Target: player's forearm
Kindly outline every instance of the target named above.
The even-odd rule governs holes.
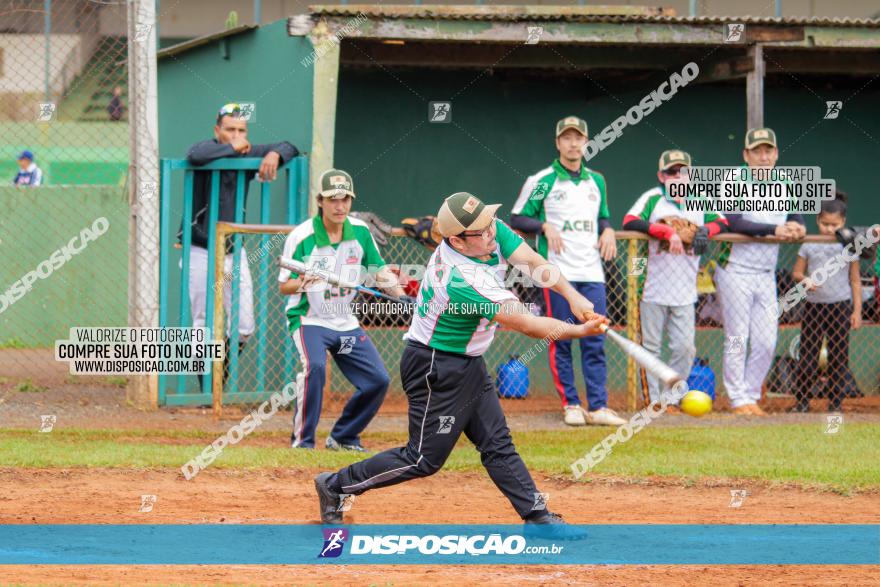
[[[400,297],[406,295],[402,286],[400,285],[398,276],[391,271],[387,266],[383,266],[375,272],[374,278],[376,286],[396,297]]]
[[[675,232],[674,228],[669,225],[657,223],[651,223],[639,217],[635,216],[627,215],[624,219],[623,229],[641,232],[660,240],[668,240]]]
[[[529,234],[539,234],[543,232],[543,223],[539,219],[528,216],[517,214],[512,214],[510,225],[513,229]]]
[[[552,279],[553,283],[550,288],[569,300],[571,295],[579,295],[560,271],[541,255],[532,249],[524,242],[516,250],[509,260],[514,266],[520,267],[525,264],[528,268],[531,276],[542,285]]]
[[[288,281],[279,284],[279,290],[282,295],[293,295],[299,293],[303,286],[303,281],[305,277],[301,276],[295,279],[289,279]]]
[[[564,322],[557,319],[532,315],[524,305],[518,302],[514,304],[505,304],[494,319],[503,326],[517,331],[530,337],[539,339],[550,338],[554,340],[575,338],[579,336],[579,331],[576,325],[570,322]]]
[[[853,313],[857,315],[861,315],[862,307],[862,301],[861,280],[859,272],[859,263],[855,262],[850,266],[855,268],[850,271],[850,281],[852,296],[853,309],[854,309]]]
[[[552,340],[567,340],[579,337],[579,330],[574,324],[547,317],[532,316],[526,323],[526,329],[520,331],[533,338],[542,339],[548,338]]]
[[[730,231],[736,233],[757,237],[758,236],[774,236],[777,225],[773,224],[756,222],[745,220],[741,214],[726,214]]]
[[[286,163],[298,155],[299,151],[294,145],[286,141],[277,143],[256,145],[251,145],[251,149],[248,155],[250,157],[262,157],[271,152],[275,152],[280,156],[282,163]]]
[[[236,151],[228,144],[222,144],[212,140],[198,142],[190,148],[187,154],[187,160],[194,165],[203,165],[220,158],[229,157],[236,155]]]

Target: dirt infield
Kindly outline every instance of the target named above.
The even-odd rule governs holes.
[[[0,475],[0,523],[26,524],[71,523],[238,523],[297,524],[318,522],[311,470],[205,471],[189,483],[172,470],[93,469],[47,470],[2,469]],[[341,566],[331,569],[306,566],[235,566],[17,566],[3,568],[3,582],[51,584],[387,584],[402,585],[450,583],[473,584],[689,585],[704,584],[708,572],[714,585],[874,585],[880,566],[623,566],[619,565],[543,566]],[[749,483],[687,486],[655,483],[624,484],[608,480],[584,484],[558,479],[538,478],[539,486],[550,495],[550,506],[574,523],[701,523],[724,524],[765,523],[876,523],[880,518],[880,495],[871,493],[848,496]],[[347,520],[352,523],[517,523],[519,519],[484,474],[443,472],[435,476],[359,496]],[[745,489],[750,493],[739,508],[730,507],[730,488]],[[141,494],[157,495],[154,511],[140,514]]]

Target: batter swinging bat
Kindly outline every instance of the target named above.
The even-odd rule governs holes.
[[[631,357],[639,364],[665,384],[671,387],[685,378],[641,346],[617,333],[603,323],[600,327],[609,339],[619,346],[625,353]]]
[[[344,287],[354,289],[357,291],[366,293],[395,302],[404,304],[407,303],[398,298],[368,287],[342,281],[339,277],[325,270],[314,268],[308,268],[305,264],[300,261],[279,257],[278,262],[281,267],[300,274],[310,273],[319,276],[330,284],[339,287]]]

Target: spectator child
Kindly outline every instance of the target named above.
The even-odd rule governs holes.
[[[855,385],[849,366],[849,330],[861,327],[861,310],[862,300],[858,258],[847,263],[847,270],[828,271],[826,279],[819,283],[813,277],[828,260],[845,254],[843,244],[836,243],[807,243],[801,246],[792,273],[794,279],[800,283],[806,277],[808,286],[801,324],[800,346],[795,393],[797,402],[792,411],[809,412],[809,391],[818,378],[818,364],[823,338],[827,337],[829,411],[839,411],[847,389]],[[838,193],[838,199],[822,202],[821,209],[817,222],[820,234],[832,235],[846,224],[846,202]]]
[[[17,186],[41,186],[43,177],[42,171],[34,162],[34,154],[29,150],[24,150],[19,156],[17,160],[19,166],[19,170],[12,183]]]

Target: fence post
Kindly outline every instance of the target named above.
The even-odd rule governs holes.
[[[638,317],[638,282],[637,277],[632,270],[632,260],[637,256],[639,241],[635,239],[627,239],[627,257],[624,269],[627,273],[627,289],[626,310],[627,336],[630,340],[638,341],[637,321]],[[634,412],[637,408],[638,366],[632,357],[627,356],[627,411]]]
[[[129,225],[129,266],[128,325],[134,327],[157,327],[159,318],[159,244],[160,224],[159,203],[155,188],[159,177],[157,81],[155,34],[155,7],[152,0],[132,0],[128,5],[128,42],[130,153],[129,184],[129,202],[131,207]],[[158,377],[154,375],[131,376],[127,392],[127,399],[139,407],[156,409],[158,402]],[[148,34],[145,40],[139,33],[146,24]]]
[[[214,299],[213,318],[213,327],[211,331],[213,338],[210,342],[225,340],[224,308],[223,299],[224,290],[223,283],[227,231],[224,223],[215,222],[216,230],[214,264],[214,283],[212,287]],[[212,364],[212,406],[215,419],[220,419],[222,412],[223,370],[224,360],[215,360]],[[228,347],[224,352],[229,352]]]

